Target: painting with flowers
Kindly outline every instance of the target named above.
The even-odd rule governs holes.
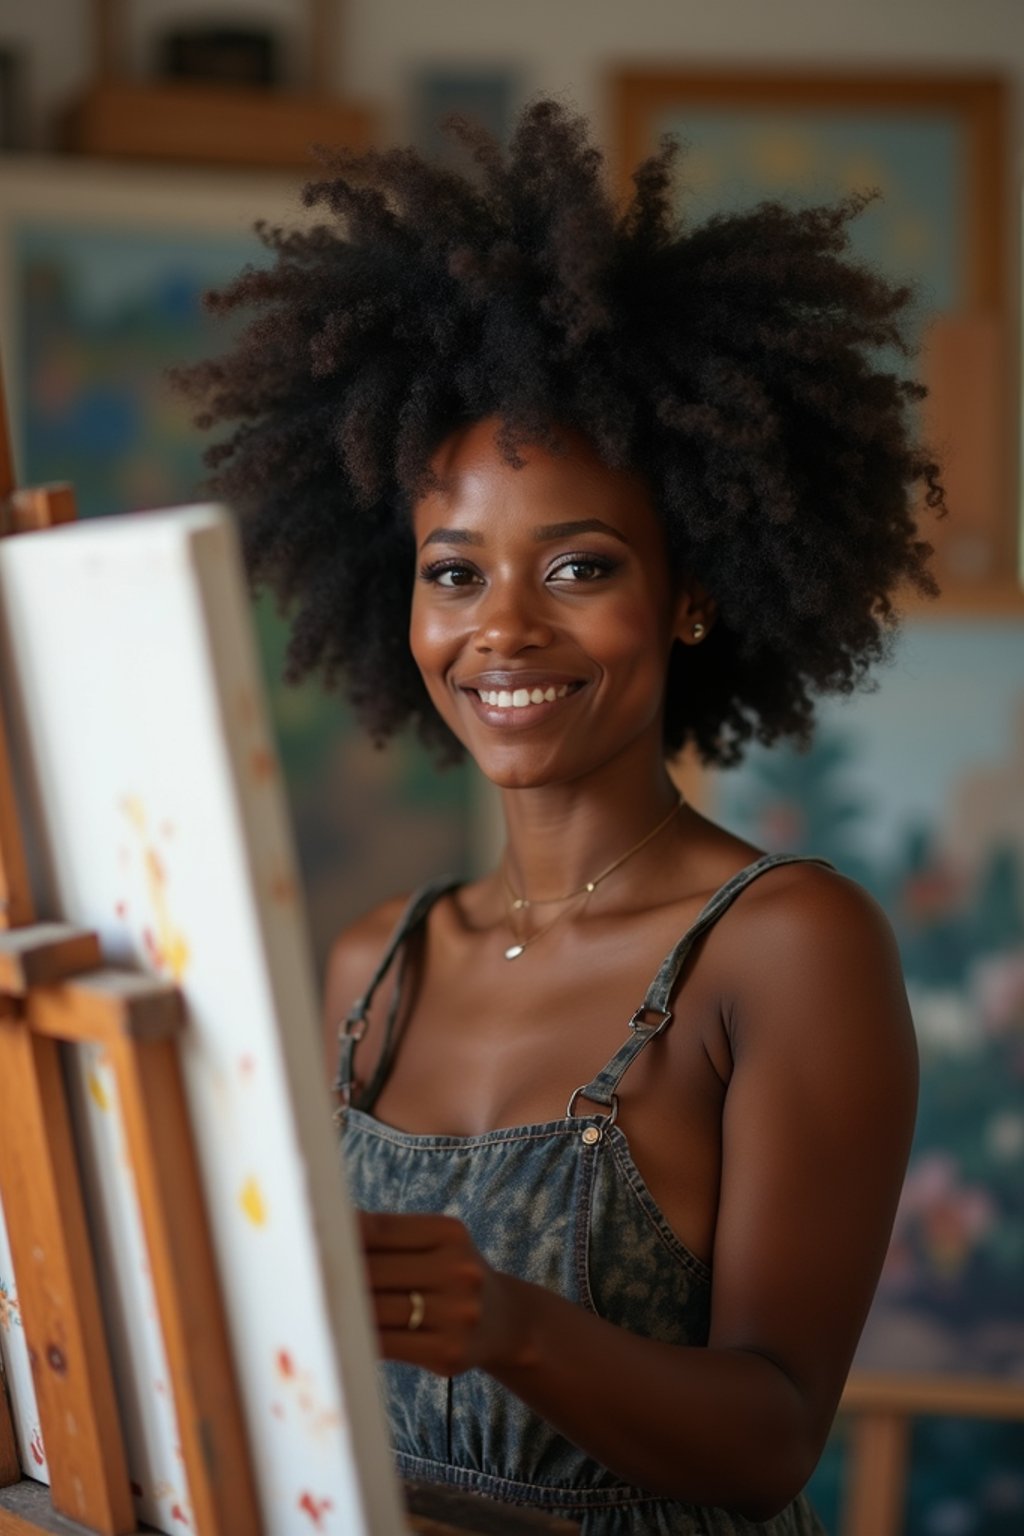
[[[867,887],[886,909],[899,943],[921,1058],[921,1097],[913,1154],[879,1291],[862,1343],[857,1364],[870,1369],[1024,1377],[1024,621],[996,622],[919,622],[910,627],[875,691],[822,706],[818,733],[810,752],[755,749],[745,767],[716,779],[717,812],[730,827],[766,847],[815,852]],[[1024,1527],[1024,1427],[934,1421],[916,1429],[909,1536],[1001,1536]]]

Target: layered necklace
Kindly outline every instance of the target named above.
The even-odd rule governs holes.
[[[508,916],[508,925],[515,941],[504,950],[504,958],[509,961],[519,958],[525,950],[551,930],[571,908],[566,905],[582,898],[581,906],[602,883],[664,830],[685,804],[685,799],[681,794],[671,811],[636,843],[583,885],[561,896],[546,898],[531,898],[516,892],[509,879],[507,869],[507,855],[503,858],[501,871]],[[564,906],[564,911],[556,913],[555,917],[531,934],[525,936],[522,925],[523,918],[533,907]]]

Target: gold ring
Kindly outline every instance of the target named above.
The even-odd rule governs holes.
[[[414,1331],[420,1328],[424,1320],[425,1314],[425,1301],[423,1295],[418,1291],[414,1290],[409,1292],[410,1313],[406,1328],[410,1331]]]

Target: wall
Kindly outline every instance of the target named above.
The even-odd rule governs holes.
[[[334,77],[339,90],[378,103],[386,134],[401,136],[407,129],[405,101],[410,74],[424,63],[511,64],[517,67],[524,92],[565,92],[606,131],[606,72],[622,62],[724,65],[1002,70],[1024,86],[1024,4],[1015,0],[725,0],[514,0],[337,0]],[[44,143],[55,111],[85,85],[92,68],[91,7],[87,0],[0,0],[0,45],[20,45],[29,53],[33,143]],[[276,23],[287,36],[290,74],[297,83],[304,72],[306,9],[292,0],[217,0],[216,16]],[[177,0],[122,0],[125,62],[142,69],[154,29],[170,20],[212,14],[209,8]],[[1024,170],[1024,111],[1019,102],[1015,127],[1016,165]]]

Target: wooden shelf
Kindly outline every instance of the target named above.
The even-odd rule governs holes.
[[[190,82],[135,83],[114,81],[95,84],[67,113],[63,127],[63,147],[74,152],[99,157],[198,164],[260,167],[311,166],[311,146],[316,143],[361,150],[369,146],[373,129],[372,115],[368,109],[313,95],[296,95],[259,88]]]

